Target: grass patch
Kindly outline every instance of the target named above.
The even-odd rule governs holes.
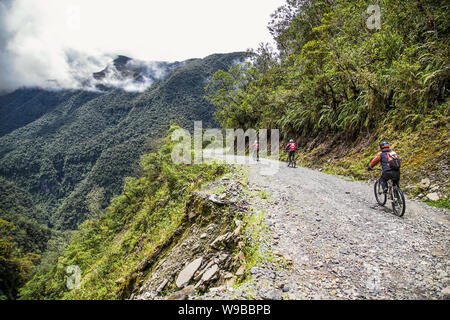
[[[449,198],[444,198],[437,201],[433,201],[429,200],[422,201],[424,202],[428,205],[439,208],[441,208],[445,209],[450,210],[450,203]]]

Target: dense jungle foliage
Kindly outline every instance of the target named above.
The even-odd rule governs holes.
[[[98,206],[105,208],[111,198],[121,192],[125,177],[137,175],[139,171],[138,160],[141,155],[155,149],[154,141],[164,135],[171,121],[175,119],[182,128],[192,129],[194,121],[203,121],[203,127],[217,127],[213,114],[215,109],[204,97],[204,87],[211,76],[219,69],[227,69],[244,57],[245,53],[211,55],[203,59],[192,59],[183,63],[165,78],[155,83],[143,93],[126,92],[120,89],[102,93],[96,92],[67,90],[50,92],[40,89],[21,89],[0,98],[0,122],[6,124],[0,137],[0,175],[27,191],[31,196],[33,203],[38,204],[48,217],[48,226],[61,230],[73,230],[88,217],[97,214],[92,208]]]
[[[219,177],[227,168],[217,165],[177,165],[168,160],[174,143],[167,139],[160,149],[158,140],[165,134],[171,120],[176,120],[181,127],[191,129],[194,121],[203,120],[203,127],[216,127],[216,121],[224,128],[251,128],[280,129],[282,142],[293,137],[300,146],[299,159],[302,165],[321,168],[326,172],[363,180],[370,178],[365,168],[378,150],[378,141],[388,140],[402,158],[402,186],[409,195],[417,196],[426,192],[419,185],[422,178],[430,178],[432,187],[440,192],[441,200],[429,203],[448,208],[449,108],[448,92],[450,68],[449,2],[440,0],[369,1],[361,0],[289,0],[274,13],[268,26],[277,46],[276,50],[264,43],[252,53],[252,63],[243,63],[244,52],[189,60],[164,79],[155,83],[143,93],[128,93],[118,89],[103,93],[69,90],[50,93],[40,89],[22,89],[0,98],[0,121],[6,125],[0,129],[0,192],[0,299],[122,299],[130,273],[136,265],[174,232],[181,218],[187,197],[205,183]],[[83,281],[80,288],[69,291],[67,266],[79,265]],[[381,9],[378,24],[376,7]]]

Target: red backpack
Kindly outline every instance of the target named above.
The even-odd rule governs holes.
[[[289,151],[296,151],[296,144],[294,143],[289,143]]]

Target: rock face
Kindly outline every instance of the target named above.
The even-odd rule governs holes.
[[[203,258],[201,257],[188,264],[182,271],[181,271],[176,280],[176,284],[178,288],[182,288],[183,287],[191,280],[193,276],[200,266],[202,262]]]
[[[101,71],[92,74],[92,80],[98,89],[108,89],[108,87],[114,87],[117,83],[124,82],[136,83],[136,84],[155,81],[163,78],[168,73],[174,70],[182,64],[179,62],[172,62],[174,63],[152,61],[154,62],[147,62],[134,59],[125,56],[119,55],[116,59],[111,62],[106,68]]]
[[[210,288],[232,283],[233,277],[239,268],[242,276],[245,257],[236,253],[238,244],[242,245],[245,236],[243,231],[244,227],[243,218],[248,212],[248,204],[244,200],[244,194],[241,185],[233,179],[223,179],[208,185],[203,191],[194,193],[187,202],[184,216],[179,228],[175,233],[176,237],[159,250],[157,257],[148,257],[137,270],[142,273],[139,279],[134,280],[133,299],[191,299],[199,293],[207,292]]]

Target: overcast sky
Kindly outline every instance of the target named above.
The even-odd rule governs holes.
[[[271,13],[284,4],[286,0],[88,0],[0,0],[0,89],[9,89],[24,85],[42,85],[47,79],[55,79],[67,86],[71,85],[75,65],[79,77],[95,71],[114,55],[121,54],[144,60],[179,61],[191,58],[201,58],[210,54],[243,51],[249,48],[256,48],[260,42],[268,42],[272,40],[267,28]]]

